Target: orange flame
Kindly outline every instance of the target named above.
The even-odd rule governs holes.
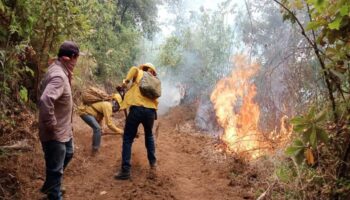
[[[235,67],[229,77],[224,78],[219,81],[211,95],[211,100],[213,103],[219,125],[224,129],[224,133],[220,139],[226,144],[227,150],[229,152],[241,153],[249,157],[254,158],[261,156],[263,153],[272,148],[271,143],[268,144],[263,134],[259,132],[258,125],[260,114],[259,106],[254,102],[254,98],[256,95],[256,87],[251,79],[259,71],[259,66],[257,63],[247,64],[248,63],[244,55],[234,56]]]

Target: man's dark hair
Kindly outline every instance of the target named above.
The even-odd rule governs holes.
[[[59,57],[66,56],[70,58],[79,56],[79,48],[77,44],[71,41],[66,41],[64,42],[63,42],[59,49],[58,56]]]

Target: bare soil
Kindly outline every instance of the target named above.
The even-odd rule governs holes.
[[[124,181],[114,180],[114,174],[120,169],[121,157],[122,137],[117,135],[103,135],[102,144],[99,155],[91,156],[92,130],[78,117],[74,118],[74,132],[75,156],[65,172],[63,183],[66,189],[65,199],[79,200],[138,199],[196,199],[200,200],[211,199],[254,199],[254,189],[248,184],[241,184],[231,180],[232,167],[243,174],[245,165],[226,156],[218,151],[215,146],[218,140],[195,129],[193,120],[195,112],[190,106],[182,106],[171,110],[167,115],[159,117],[156,123],[159,129],[156,135],[156,153],[158,161],[156,176],[151,175],[148,164],[142,129],[140,129],[140,137],[133,143],[131,180]],[[44,199],[39,190],[44,178],[44,168],[43,155],[38,141],[33,151],[25,153],[6,163],[7,167],[12,169],[17,182],[23,183],[14,189],[20,194],[12,194],[13,199]],[[119,113],[116,122],[118,126],[123,127],[124,119],[123,113]],[[8,170],[5,175],[9,177],[3,181],[11,181],[12,176],[8,176]]]

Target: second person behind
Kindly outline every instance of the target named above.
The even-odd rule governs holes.
[[[112,97],[112,101],[102,101],[94,103],[90,105],[84,105],[79,107],[79,114],[83,121],[87,123],[91,127],[93,131],[92,144],[92,155],[96,154],[99,150],[101,142],[101,123],[103,119],[104,119],[109,129],[111,129],[114,133],[118,134],[122,134],[123,130],[115,126],[112,120],[112,113],[119,111],[120,106],[122,99],[119,94],[114,94]]]

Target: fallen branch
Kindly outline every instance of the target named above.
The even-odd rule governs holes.
[[[271,186],[270,184],[266,191],[261,194],[257,199],[258,200],[262,200],[266,199],[268,194],[269,194],[273,187],[276,183],[276,182],[275,180]]]
[[[102,136],[111,135],[119,136],[117,135],[121,135],[123,134],[112,132],[104,132],[100,135]]]
[[[25,151],[29,151],[33,150],[33,147],[32,147],[28,144],[28,140],[23,140],[21,141],[17,141],[15,144],[11,145],[4,146],[0,146],[0,150],[3,150],[8,151],[6,150],[14,151],[18,150]]]

